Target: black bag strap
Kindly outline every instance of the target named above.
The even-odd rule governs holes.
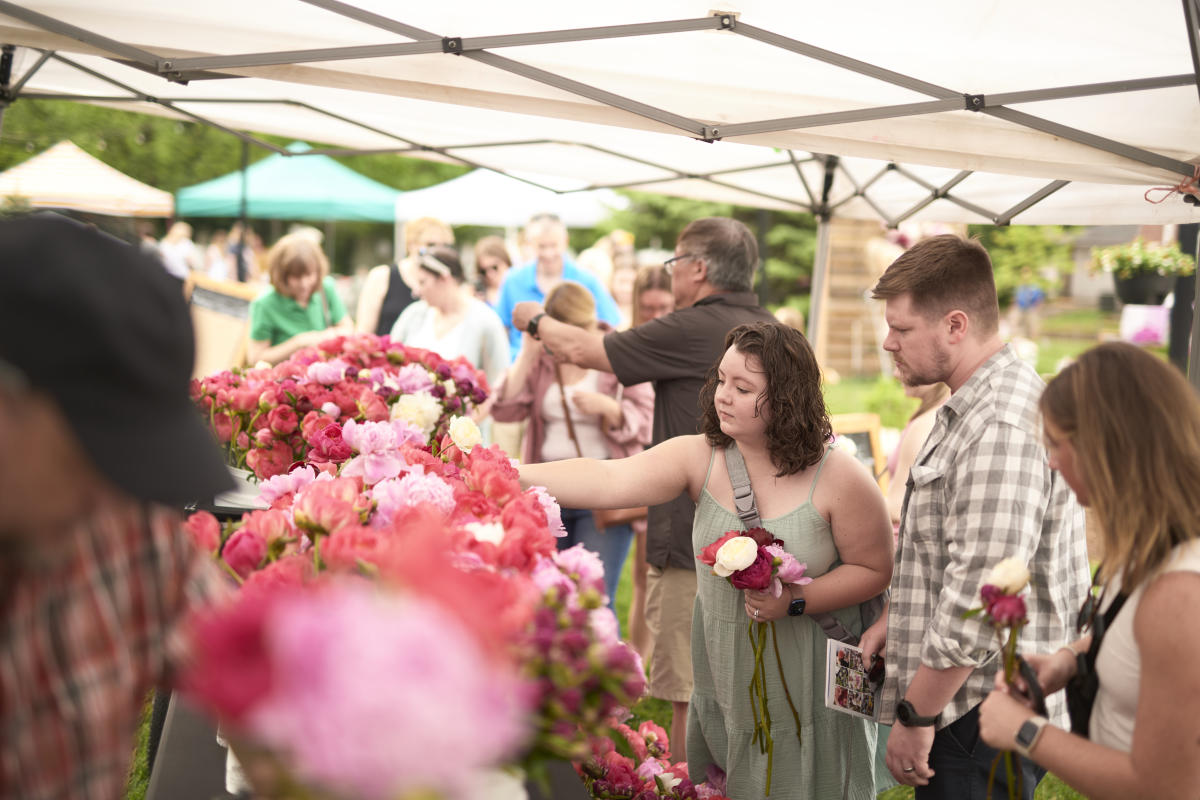
[[[732,485],[735,509],[738,516],[747,530],[761,525],[761,521],[745,461],[734,441],[725,450],[726,468]],[[834,616],[827,612],[815,612],[807,615],[817,623],[828,638],[852,645],[858,645],[859,636],[852,633]],[[886,591],[866,601],[860,605],[865,625],[869,626],[882,611],[887,595]]]

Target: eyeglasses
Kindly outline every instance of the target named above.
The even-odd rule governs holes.
[[[662,264],[662,267],[667,271],[668,275],[673,273],[673,265],[679,261],[697,258],[695,255],[685,253],[665,260]]]

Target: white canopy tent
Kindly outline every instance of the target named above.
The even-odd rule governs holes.
[[[804,4],[743,0],[713,10],[708,0],[567,4],[540,0],[498,5],[477,0],[397,8],[384,0],[270,0],[163,5],[143,0],[0,0],[0,41],[19,45],[10,96],[65,97],[208,121],[233,130],[302,135],[356,150],[392,151],[491,168],[499,172],[534,171],[583,181],[588,188],[622,187],[778,209],[814,211],[823,222],[836,216],[976,222],[1107,224],[1198,221],[1200,211],[1180,199],[1193,195],[1200,157],[1199,0],[1058,0],[947,0]],[[1157,185],[1165,202],[1153,205],[1142,196]],[[817,282],[823,280],[824,248],[818,247]]]
[[[174,201],[171,194],[138,181],[93,157],[69,141],[62,141],[26,161],[0,174],[0,198],[15,196],[38,208],[65,208],[113,216],[169,217],[173,214]]]
[[[626,208],[629,201],[612,190],[601,190],[573,192],[562,186],[558,192],[542,187],[546,185],[559,186],[562,182],[552,177],[525,175],[514,177],[484,169],[480,169],[436,185],[399,194],[395,203],[397,223],[423,216],[433,216],[452,225],[476,225],[509,228],[519,227],[535,214],[543,212],[555,213],[568,227],[591,228],[610,215],[614,210]]]

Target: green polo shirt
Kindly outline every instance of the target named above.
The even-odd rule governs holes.
[[[322,284],[328,308],[328,317],[321,296],[321,292],[314,293],[306,307],[302,307],[293,299],[279,293],[272,287],[249,304],[250,339],[254,341],[267,341],[273,346],[285,341],[297,334],[317,330],[322,330],[341,321],[347,313],[331,277],[326,277]]]

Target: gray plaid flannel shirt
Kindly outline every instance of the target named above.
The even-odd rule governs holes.
[[[942,712],[941,728],[951,723],[979,704],[993,687],[994,675],[1000,667],[1000,640],[994,629],[977,619],[963,619],[964,612],[980,605],[979,590],[992,566],[1007,556],[1026,561],[1032,578],[1025,594],[1029,622],[1018,640],[1020,653],[1051,652],[1074,638],[1076,614],[1090,586],[1083,513],[1061,476],[1051,471],[1041,442],[1041,424],[1037,403],[1044,386],[1038,375],[1007,346],[986,361],[937,412],[936,422],[911,469],[902,517],[899,548],[891,590],[881,722],[893,722],[896,702],[901,699],[921,663],[937,670],[966,665],[976,667]],[[1048,700],[1051,721],[1066,723],[1065,704],[1060,693]]]

